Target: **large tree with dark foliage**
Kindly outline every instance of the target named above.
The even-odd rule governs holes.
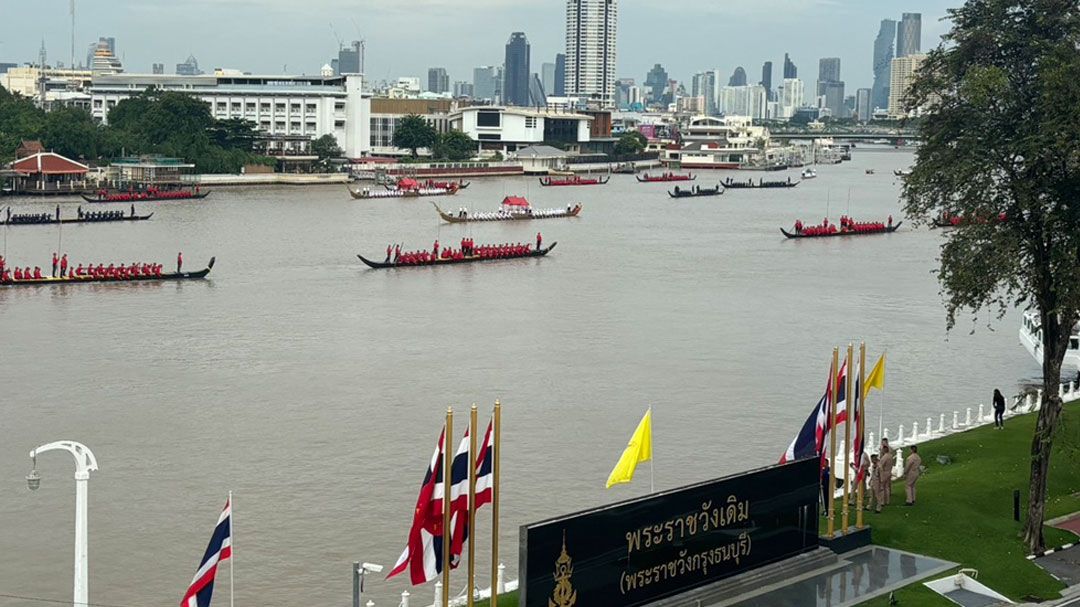
[[[432,148],[438,140],[438,131],[419,115],[407,115],[396,125],[393,137],[393,146],[410,150],[411,154],[415,159],[418,148]]]
[[[1080,4],[1073,0],[968,0],[963,7],[949,11],[953,29],[920,69],[908,106],[929,108],[919,127],[923,139],[912,174],[905,180],[903,196],[907,215],[927,221],[945,212],[963,219],[960,227],[950,233],[942,247],[939,274],[951,329],[962,311],[1002,314],[1015,305],[1035,309],[1041,318],[1044,392],[1031,445],[1029,500],[1023,538],[1031,552],[1044,550],[1043,528],[1051,450],[1062,416],[1058,382],[1071,331],[1080,318],[1080,81]],[[995,220],[1004,212],[1005,222]]]

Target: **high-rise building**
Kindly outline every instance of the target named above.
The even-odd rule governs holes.
[[[110,50],[110,45],[114,47],[114,42],[110,44],[111,38],[101,38],[98,43],[90,66],[94,76],[117,74],[123,72],[123,68],[119,59],[115,56],[114,51]]]
[[[501,79],[501,75],[497,66],[482,66],[474,68],[473,73],[473,98],[480,100],[487,100],[492,102],[496,101],[498,97],[497,92],[502,90],[498,83]]]
[[[428,69],[428,91],[434,93],[438,94],[450,92],[450,84],[449,77],[445,68],[439,67],[433,67]]]
[[[198,60],[192,55],[190,55],[184,62],[176,64],[175,73],[178,75],[191,76],[204,74],[199,68]]]
[[[896,39],[897,23],[893,20],[886,19],[881,21],[879,32],[874,44],[873,67],[874,78],[871,95],[871,111],[876,108],[884,108],[888,107],[889,91],[889,83],[891,72],[891,62],[894,56],[894,40]]]
[[[160,63],[152,63],[152,74],[163,75],[164,73],[164,64]]]
[[[541,67],[540,75],[543,88],[546,94],[554,95],[555,87],[555,81],[556,63],[544,62]]]
[[[116,56],[116,42],[115,37],[99,37],[98,41],[89,45],[87,53],[87,57],[85,66],[87,70],[92,69],[94,57],[97,50],[102,47],[106,48],[112,55]]]
[[[856,91],[855,108],[855,115],[857,120],[861,122],[869,122],[873,110],[871,101],[872,97],[872,89],[868,88],[861,88]]]
[[[767,117],[767,111],[768,103],[764,86],[759,85],[726,86],[721,88],[718,103],[721,112],[727,116],[746,116],[756,119],[763,119]]]
[[[819,73],[818,82],[833,82],[840,81],[841,62],[840,58],[822,58],[819,62]]]
[[[348,74],[360,74],[364,66],[361,65],[362,61],[362,43],[359,41],[352,41],[351,46],[340,48],[338,55],[337,74],[341,75]]]
[[[524,106],[530,106],[530,46],[525,34],[521,32],[513,32],[506,45],[505,52],[503,95],[503,103],[507,105]]]
[[[767,61],[763,63],[762,72],[762,77],[760,83],[766,90],[766,94],[769,100],[772,100],[773,95],[772,92],[772,85],[773,65],[771,61]]]
[[[717,89],[715,75],[716,71],[707,71],[698,73],[693,76],[691,90],[691,96],[695,97],[700,96],[704,99],[703,113],[712,115],[718,112],[716,95]]]
[[[803,106],[804,102],[805,88],[804,83],[800,80],[796,78],[785,78],[778,90],[778,118],[790,119],[794,115],[796,110]]]
[[[647,74],[644,85],[647,89],[646,98],[646,102],[651,103],[659,103],[663,102],[664,94],[668,84],[668,73],[658,62]]]
[[[822,58],[819,63],[819,77],[817,83],[816,95],[819,100],[818,107],[827,108],[831,116],[839,118],[847,116],[844,105],[845,91],[844,82],[840,80],[841,66],[840,58]]]
[[[453,96],[456,98],[474,98],[474,86],[472,83],[461,81],[455,81],[453,84]]]
[[[909,90],[913,81],[915,74],[927,56],[919,53],[906,56],[894,58],[891,64],[890,91],[888,109],[888,117],[896,119],[903,118],[908,115],[907,105],[909,100]]]
[[[897,30],[896,47],[896,57],[903,57],[921,52],[921,13],[903,13]]]
[[[739,66],[734,71],[728,82],[728,86],[746,86],[747,82],[747,78],[746,73],[743,67]]]
[[[784,61],[783,75],[784,79],[792,79],[797,78],[797,68],[793,62],[790,59],[789,55],[785,52]]]
[[[566,88],[566,55],[563,53],[556,54],[553,90],[555,96],[565,96]]]
[[[566,0],[566,50],[565,95],[581,98],[592,104],[602,107],[611,107],[614,103],[614,92],[616,56],[617,12],[617,0]]]

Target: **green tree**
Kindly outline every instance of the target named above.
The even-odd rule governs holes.
[[[16,149],[23,139],[39,139],[45,122],[45,113],[36,108],[31,100],[12,94],[0,86],[0,160],[13,160]]]
[[[326,134],[313,141],[311,145],[312,152],[321,160],[325,161],[332,158],[338,158],[342,157],[344,152],[339,146],[335,137],[330,134]]]
[[[1023,539],[1031,552],[1043,551],[1048,468],[1053,440],[1061,419],[1062,404],[1057,387],[1071,331],[1080,318],[1080,149],[1080,50],[1080,5],[1074,0],[968,0],[963,7],[949,11],[953,29],[919,70],[908,107],[930,107],[919,125],[924,144],[917,151],[916,164],[903,189],[905,213],[926,222],[944,211],[968,220],[951,232],[941,250],[939,274],[951,329],[961,311],[996,313],[999,318],[1012,306],[1034,307],[1041,319],[1044,393],[1031,446],[1029,497]],[[1004,212],[1008,220],[1002,223],[989,220]]]
[[[255,123],[247,120],[236,118],[222,120],[216,120],[210,129],[212,140],[218,145],[227,149],[233,149],[251,152],[258,135]]]
[[[645,150],[648,142],[646,137],[641,133],[637,131],[630,131],[622,135],[616,143],[614,147],[615,154],[619,156],[624,156],[640,154]]]
[[[477,152],[477,142],[468,137],[465,133],[456,130],[452,130],[444,134],[440,134],[432,150],[433,157],[439,160],[460,161],[471,159]]]
[[[96,159],[99,154],[103,132],[94,122],[90,114],[83,109],[73,108],[58,108],[45,115],[45,122],[41,132],[41,139],[45,148],[71,158]]]
[[[418,148],[432,148],[438,139],[438,134],[435,128],[420,116],[415,114],[406,116],[397,124],[393,137],[393,145],[398,148],[410,150],[412,157],[416,157]]]

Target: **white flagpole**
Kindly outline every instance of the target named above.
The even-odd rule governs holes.
[[[234,590],[235,546],[234,542],[235,536],[235,511],[233,501],[233,495],[231,489],[228,494],[228,499],[230,507],[230,564],[229,568],[230,594],[230,607],[234,607]]]
[[[654,476],[654,462],[655,456],[653,452],[653,438],[652,427],[653,419],[651,414],[652,408],[650,405],[649,409],[650,427],[650,434],[649,438],[650,444],[650,493],[655,493]]]
[[[885,404],[885,399],[887,387],[887,383],[883,382],[882,391],[883,395],[882,399],[882,403],[879,407],[879,427],[878,438],[883,437],[883,412]],[[884,350],[882,356],[882,361],[883,367],[887,365],[887,350]]]

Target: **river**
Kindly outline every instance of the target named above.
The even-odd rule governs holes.
[[[218,257],[207,282],[0,290],[0,384],[0,593],[70,601],[74,490],[72,460],[64,453],[39,457],[41,490],[27,491],[28,450],[51,440],[76,439],[93,448],[101,467],[90,480],[90,601],[123,607],[175,606],[189,583],[229,489],[234,492],[236,604],[274,606],[347,604],[351,590],[350,564],[355,559],[391,566],[404,546],[416,495],[449,404],[460,436],[469,403],[479,403],[483,426],[496,398],[504,403],[501,556],[515,578],[518,525],[648,492],[648,468],[631,484],[605,491],[603,482],[647,406],[654,406],[655,485],[660,490],[775,462],[823,391],[832,347],[865,339],[872,360],[888,349],[887,391],[872,400],[868,423],[875,432],[880,409],[889,428],[986,402],[995,386],[1010,394],[1038,369],[1017,341],[1018,314],[974,322],[966,317],[949,333],[935,275],[941,231],[904,225],[895,235],[788,242],[777,228],[847,212],[859,219],[901,218],[896,170],[911,165],[911,152],[865,148],[843,165],[818,167],[819,177],[790,190],[733,190],[720,198],[669,200],[665,184],[640,184],[621,174],[604,187],[540,188],[534,178],[478,180],[456,197],[435,199],[445,207],[492,211],[505,194],[525,194],[537,208],[583,203],[580,219],[453,226],[441,224],[428,199],[353,201],[342,187],[221,189],[202,202],[153,203],[154,219],[142,223],[6,229],[4,245],[10,264],[46,266],[57,245],[80,261],[160,261],[169,267],[181,249],[189,269]],[[537,229],[558,246],[548,258],[454,267],[375,271],[359,265],[357,252],[381,260],[390,241],[421,249],[471,236],[478,242],[533,242]],[[367,581],[364,598],[392,607],[406,581]],[[491,510],[480,510],[478,555],[486,572]],[[17,211],[50,210],[54,201],[3,200]],[[708,187],[725,176],[761,178],[761,173],[709,172],[695,183]],[[413,606],[430,604],[432,589],[413,588]],[[228,580],[219,578],[217,600],[227,599]],[[6,607],[44,604],[1,598]],[[64,214],[73,214],[78,201],[64,200]],[[455,572],[454,591],[464,586],[464,573]]]

